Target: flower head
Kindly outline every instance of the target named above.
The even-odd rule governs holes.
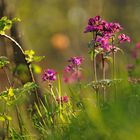
[[[94,31],[98,32],[96,31],[102,31],[103,30],[103,26],[105,23],[105,21],[100,18],[102,17],[98,16],[94,16],[96,17],[91,18],[88,20],[88,24],[85,29],[84,32],[85,33]]]
[[[47,69],[47,71],[46,69],[42,75],[42,80],[45,81],[49,81],[49,82],[57,80],[56,79],[56,75],[57,73],[52,69]]]

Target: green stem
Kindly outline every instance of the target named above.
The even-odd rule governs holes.
[[[99,89],[97,87],[96,92],[96,103],[98,107],[100,104],[100,98]]]
[[[2,36],[8,39],[14,43],[20,50],[22,53],[23,54],[25,55],[24,51],[18,42],[11,37],[5,34],[0,34],[0,36]]]
[[[32,65],[27,63],[29,70],[31,76],[32,82],[36,83],[32,69]],[[40,102],[37,89],[35,89],[35,95],[36,101],[40,109]]]
[[[95,51],[95,47],[96,47],[94,43],[93,50],[92,49],[93,53],[93,59],[92,57],[93,61],[93,67],[94,79],[96,85],[98,80],[97,77],[97,71],[96,60]],[[100,96],[99,92],[99,88],[97,87],[95,87],[96,96],[97,106],[99,106],[99,96]],[[93,40],[96,41],[97,35],[97,31],[94,36],[94,31],[93,33]],[[95,35],[95,39],[94,37]]]
[[[16,104],[16,112],[18,120],[18,122],[21,134],[23,134],[23,120],[22,120],[18,106]],[[7,72],[6,68],[3,68],[6,75],[7,80],[10,87],[13,87],[10,79]],[[8,131],[7,134],[9,134],[9,125],[8,123],[7,130]],[[16,98],[15,95],[14,98]]]
[[[93,63],[94,75],[94,79],[96,83],[97,81],[97,75],[96,62],[96,57],[94,57],[93,59]]]
[[[115,52],[113,52],[113,73],[114,87],[114,91],[115,89],[114,94],[114,99],[116,103],[117,97],[117,89],[115,81],[116,77],[115,63]]]
[[[105,60],[103,54],[102,55],[102,74],[103,80],[105,80]],[[105,103],[106,99],[106,90],[105,92],[106,88],[103,84],[103,99]],[[104,82],[105,82],[106,81],[104,81]]]
[[[113,79],[114,81],[116,77],[115,64],[115,52],[113,52]]]
[[[97,82],[97,75],[96,62],[95,49],[95,48],[96,47],[94,43],[93,50],[93,64],[94,78],[95,82]],[[97,35],[97,33],[95,33],[95,37],[94,41],[96,41]],[[94,32],[93,34],[93,39],[94,37]]]
[[[114,48],[112,52],[113,54],[113,75],[114,87],[114,91],[115,89],[114,94],[114,99],[116,103],[117,95],[117,89],[115,81],[116,77],[116,73],[115,64],[116,66],[115,62],[116,64],[115,57],[115,51]],[[112,36],[112,46],[114,46],[114,40]]]

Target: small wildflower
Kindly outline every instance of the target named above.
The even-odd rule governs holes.
[[[72,57],[67,61],[70,62],[74,65],[79,66],[80,66],[83,60],[83,58],[81,57]]]
[[[52,69],[47,69],[47,71],[46,69],[42,75],[42,80],[45,81],[52,82],[50,81],[55,81],[56,79],[56,75],[57,73]]]
[[[61,104],[66,103],[70,100],[69,99],[68,96],[60,96],[62,97],[57,97],[56,100],[58,103],[63,103]]]
[[[82,79],[82,75],[80,71],[74,71],[76,72],[72,72],[68,74],[64,73],[64,77],[63,78],[65,83],[70,83],[68,84],[76,82],[79,78],[80,81]]]
[[[126,34],[120,34],[118,37],[120,43],[126,42],[124,41],[130,42],[130,37],[125,35]]]
[[[65,67],[64,72],[64,76],[63,76],[65,84],[66,83],[73,83],[79,80],[80,78],[81,80],[82,75],[81,77],[80,66],[81,65],[84,59],[82,58],[84,57],[76,56],[75,57],[71,57],[68,61],[70,64]]]
[[[65,67],[64,71],[67,72],[72,72],[73,70],[73,66],[74,65],[70,64],[69,65]]]

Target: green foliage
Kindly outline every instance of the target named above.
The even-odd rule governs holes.
[[[6,32],[4,31],[10,29],[12,25],[12,21],[10,20],[6,17],[2,17],[0,20],[0,34],[4,34]]]
[[[28,64],[29,63],[35,62],[39,62],[46,57],[42,56],[35,56],[35,52],[32,50],[26,50],[25,52],[26,58],[25,58]]]
[[[0,114],[0,121],[7,121],[5,120],[11,121],[13,119],[11,117],[5,114]]]
[[[9,62],[8,58],[4,56],[0,56],[0,68],[2,68],[6,66],[8,66],[6,65],[10,63]]]
[[[23,135],[21,135],[18,131],[13,128],[11,128],[10,131],[10,140],[27,140],[29,138],[30,140],[31,136]]]
[[[7,90],[0,93],[0,100],[6,100],[4,101],[8,104],[6,105],[15,105],[20,102],[23,98],[24,95],[28,93],[28,94],[32,92],[37,86],[36,84],[32,82],[29,82],[25,84],[21,87],[19,88],[13,88],[11,87]]]
[[[11,20],[6,17],[2,17],[0,20],[0,34],[5,34],[5,31],[10,29],[11,28],[13,23],[21,20],[18,18],[14,18]]]

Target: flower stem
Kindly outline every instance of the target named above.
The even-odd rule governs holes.
[[[115,63],[115,52],[113,52],[113,73],[114,87],[114,91],[115,89],[114,94],[114,99],[116,103],[117,97],[117,89],[115,81],[116,77]]]
[[[93,50],[93,56],[92,61],[93,59],[93,69],[94,77],[95,85],[96,85],[98,81],[97,76],[97,69],[96,62],[97,64],[96,60],[97,60],[95,52],[95,46],[96,48],[95,44],[97,36],[97,32],[96,31],[94,35],[94,31],[93,33],[93,37],[94,43],[93,48],[92,52]],[[96,99],[96,103],[98,107],[100,103],[99,102],[100,97],[99,99],[100,96],[99,91],[99,87],[97,87],[99,86],[95,87]]]
[[[113,52],[113,79],[114,81],[116,77],[115,66],[115,52]]]
[[[94,57],[93,60],[93,65],[94,75],[94,79],[96,83],[97,81],[97,75],[96,62],[96,57]]]
[[[95,49],[95,42],[94,42],[93,51],[93,64],[94,78],[95,82],[97,82],[97,75],[96,62]],[[94,32],[93,35],[93,39],[95,35],[95,39],[93,40],[96,41],[97,35],[97,34],[96,32],[94,36]]]
[[[105,60],[103,54],[102,55],[102,74],[103,80],[105,80]],[[106,88],[104,84],[103,86],[103,97],[104,103],[106,100]],[[105,82],[106,81],[104,81],[104,82]]]

